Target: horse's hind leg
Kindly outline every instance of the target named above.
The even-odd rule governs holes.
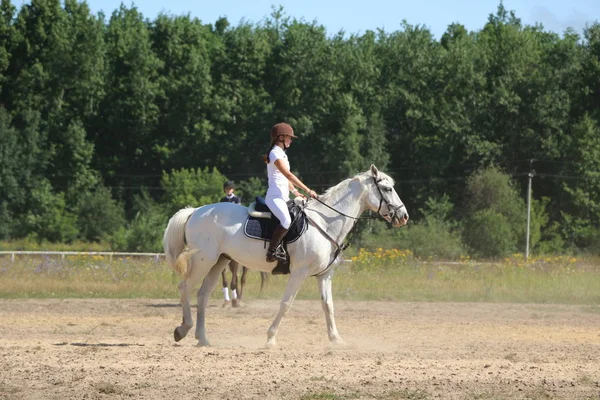
[[[340,345],[345,344],[343,340],[338,333],[334,316],[334,310],[332,294],[332,287],[333,269],[330,269],[329,272],[317,278],[319,286],[322,303],[322,307],[324,312],[327,326],[329,339],[331,343]]]
[[[198,282],[202,277],[203,275],[193,274],[180,282],[178,287],[180,292],[180,299],[183,312],[183,317],[182,324],[174,329],[174,339],[177,343],[186,336],[189,331],[193,326],[193,320],[191,312],[190,299],[190,292],[193,287],[195,287]]]
[[[280,304],[280,308],[278,313],[268,331],[268,339],[265,347],[272,347],[276,346],[276,336],[282,319],[290,309],[301,285],[308,275],[308,269],[305,268],[292,269],[291,275],[286,286],[285,292]]]
[[[213,261],[209,264],[203,259],[207,255],[194,254],[186,261],[189,263],[188,270],[189,272],[187,277],[179,283],[179,289],[181,297],[181,302],[183,313],[183,320],[181,325],[175,328],[174,335],[175,342],[177,342],[184,338],[193,326],[193,320],[191,312],[190,299],[190,292],[197,284],[205,276]]]
[[[183,319],[181,325],[175,328],[174,335],[174,340],[178,342],[185,337],[193,325],[193,319],[191,313],[189,298],[189,292],[187,279],[185,279],[180,282],[178,286],[180,293],[180,298],[181,304],[183,311]]]
[[[197,294],[197,319],[195,336],[198,341],[198,346],[209,346],[210,344],[206,336],[205,325],[205,313],[211,293],[218,283],[220,274],[226,267],[229,260],[222,255],[206,276]]]

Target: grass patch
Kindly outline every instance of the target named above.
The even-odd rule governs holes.
[[[59,243],[55,243],[44,241],[39,242],[28,238],[9,241],[0,241],[0,251],[61,251],[84,252],[89,252],[96,251],[94,252],[112,251],[108,250],[110,246],[106,243],[88,242],[74,242],[69,244]]]
[[[177,284],[180,278],[168,268],[163,259],[145,258],[114,257],[112,261],[106,257],[97,255],[91,256],[67,256],[63,259],[59,256],[27,256],[17,257],[13,263],[9,257],[0,257],[0,297],[7,298],[133,298],[141,297],[170,298],[178,297]]]
[[[334,298],[346,300],[400,301],[503,302],[581,304],[591,313],[600,312],[600,265],[560,257],[525,263],[514,258],[486,264],[470,260],[459,263],[425,263],[404,255],[396,257],[391,253],[388,259],[367,258],[338,266],[333,286]],[[8,256],[0,257],[0,298],[165,298],[174,299],[179,297],[177,285],[181,278],[170,270],[163,259],[115,257],[111,260],[103,256],[72,256],[29,256],[17,257],[13,263]],[[245,298],[279,299],[288,280],[288,276],[271,276],[263,292],[259,293],[260,275],[254,272],[249,274],[244,293]],[[316,280],[308,279],[296,298],[314,300],[320,299]],[[221,291],[214,290],[213,296],[221,299]]]

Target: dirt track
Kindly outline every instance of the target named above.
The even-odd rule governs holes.
[[[277,301],[252,301],[243,309],[222,309],[219,302],[212,302],[207,319],[207,329],[212,348],[197,348],[192,332],[178,344],[173,343],[172,332],[181,319],[180,307],[172,301],[156,300],[0,300],[0,399],[101,399],[106,398],[193,399],[429,399],[477,399],[530,398],[598,399],[600,395],[600,309],[596,307],[551,305],[336,302],[337,327],[349,346],[342,348],[330,348],[319,302],[297,301],[280,329],[277,349],[263,349],[267,329],[278,308]]]

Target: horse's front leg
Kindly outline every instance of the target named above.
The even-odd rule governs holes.
[[[218,283],[220,274],[227,265],[228,260],[223,257],[221,257],[217,263],[213,266],[205,278],[197,294],[197,317],[195,337],[198,339],[198,346],[209,346],[210,344],[206,336],[205,323],[205,313],[211,293],[215,288]]]
[[[243,295],[243,291],[247,281],[247,276],[248,268],[244,266],[242,266],[242,273],[241,275],[239,288],[238,297],[239,300],[242,301]]]
[[[272,347],[276,346],[276,336],[282,319],[291,308],[293,302],[302,283],[308,277],[308,268],[300,268],[291,270],[291,275],[289,279],[282,299],[280,304],[280,308],[278,313],[268,331],[268,339],[265,347]]]
[[[186,278],[180,282],[178,286],[180,293],[181,302],[183,313],[183,317],[182,324],[175,328],[174,335],[174,339],[177,343],[186,336],[189,331],[193,326],[193,321],[189,299],[189,284]]]
[[[222,307],[227,307],[231,304],[231,300],[229,294],[229,284],[227,280],[227,271],[228,270],[224,269],[221,273],[222,279],[222,288],[224,299],[224,301]]]
[[[333,301],[332,294],[332,281],[334,268],[331,268],[327,273],[317,278],[322,302],[322,306],[325,316],[329,339],[332,344],[339,345],[344,345],[345,343],[339,334],[335,322]]]

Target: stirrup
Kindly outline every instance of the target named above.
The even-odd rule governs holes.
[[[277,260],[282,261],[287,261],[287,254],[285,250],[281,244],[274,248],[269,248],[267,252],[267,262],[272,262]]]

